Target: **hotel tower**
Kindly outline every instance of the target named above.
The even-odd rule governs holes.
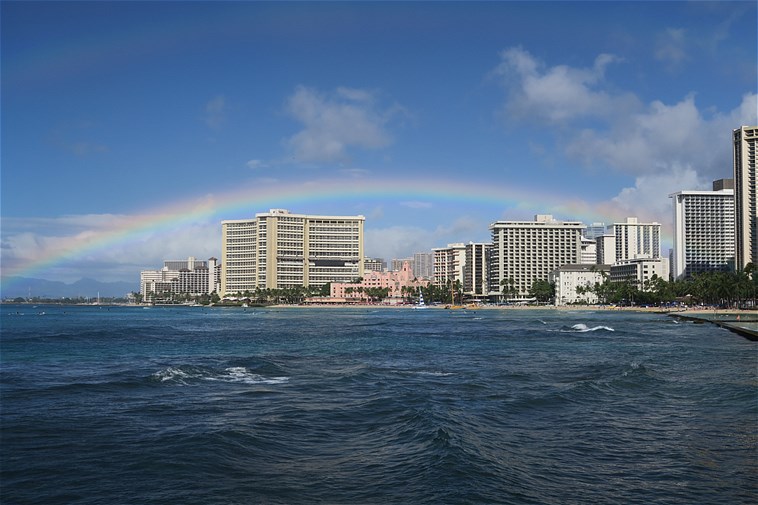
[[[512,279],[517,297],[526,297],[535,280],[547,280],[550,273],[563,265],[580,263],[581,259],[582,235],[585,225],[580,222],[554,220],[552,215],[536,215],[534,221],[498,221],[490,225],[492,240],[490,267],[490,294],[499,294],[502,290],[501,281]]]
[[[364,216],[325,216],[293,214],[283,209],[272,209],[268,212],[256,214],[254,219],[222,221],[222,266],[221,293],[226,294],[269,288],[319,287],[331,282],[351,282],[363,276],[364,238]]]
[[[714,181],[712,191],[680,191],[669,196],[673,199],[674,221],[674,230],[672,274],[675,279],[685,278],[702,272],[730,270],[733,266],[735,250],[735,213],[733,183],[731,179]]]
[[[758,233],[756,219],[756,159],[756,145],[758,137],[758,126],[743,126],[733,131],[733,153],[734,177],[736,260],[736,268],[742,270],[749,262],[758,266]]]

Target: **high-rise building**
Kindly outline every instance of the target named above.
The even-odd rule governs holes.
[[[391,266],[390,271],[401,271],[405,263],[408,263],[410,266],[412,272],[414,267],[413,264],[413,258],[393,258],[391,261]]]
[[[594,239],[605,234],[606,230],[606,225],[603,223],[595,222],[585,228],[583,235],[586,238],[590,239]]]
[[[554,220],[552,215],[536,215],[534,221],[498,221],[490,225],[492,240],[490,282],[490,294],[498,294],[502,292],[501,282],[507,282],[515,288],[517,297],[525,297],[536,280],[547,280],[550,273],[562,265],[571,264],[579,264],[581,259],[581,242],[582,232],[585,227],[581,222]]]
[[[758,126],[743,126],[733,131],[733,162],[735,211],[736,227],[735,231],[736,251],[736,268],[742,270],[749,262],[758,265],[758,224],[756,220],[756,205],[758,197],[756,193],[756,145],[758,141]]]
[[[615,223],[607,227],[605,233],[596,237],[596,264],[613,264],[627,259],[648,258],[657,258],[661,256],[661,225],[655,222],[651,223],[639,223],[636,217],[628,217],[625,222]]]
[[[434,268],[434,254],[431,252],[418,252],[413,254],[413,261],[412,265],[414,276],[418,278],[431,279],[433,278]]]
[[[364,258],[364,272],[384,272],[386,269],[386,262],[381,258]]]
[[[592,265],[593,264],[597,264],[597,243],[595,238],[587,238],[583,236],[581,239],[581,258],[580,263]]]
[[[215,257],[207,260],[197,260],[192,256],[185,260],[165,260],[163,269],[140,271],[140,292],[146,299],[150,293],[157,295],[165,295],[170,293],[199,295],[200,294],[210,294],[220,289],[220,273],[221,267]]]
[[[491,243],[475,243],[471,242],[465,246],[465,259],[463,289],[464,294],[474,297],[486,297],[489,293],[489,264],[490,252],[492,245]]]
[[[615,241],[616,257],[613,263],[619,262],[624,260],[642,258],[657,258],[661,256],[661,224],[656,222],[650,223],[639,223],[636,217],[628,217],[624,223],[614,223],[611,228],[612,232],[615,237]]]
[[[614,234],[608,233],[596,237],[596,264],[613,264],[616,260],[616,238]]]
[[[734,193],[733,189],[716,189],[734,186],[726,180],[713,181],[713,191],[682,191],[669,195],[673,199],[674,221],[674,229],[672,274],[675,279],[685,278],[705,271],[722,271],[734,268],[735,238]]]
[[[464,280],[464,270],[466,259],[466,246],[462,243],[453,243],[444,248],[435,248],[432,250],[434,255],[434,284],[438,286],[445,286],[450,282],[459,282],[462,287]]]
[[[222,221],[222,270],[221,291],[225,294],[261,288],[320,287],[329,282],[349,282],[363,276],[364,240],[364,216],[326,216],[294,214],[284,209],[272,209],[268,212],[256,214],[254,219]]]

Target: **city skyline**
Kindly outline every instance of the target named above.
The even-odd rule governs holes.
[[[185,3],[40,3],[2,2],[2,279],[15,275],[71,282],[86,276],[105,281],[129,280],[167,258],[221,256],[221,220],[248,219],[271,208],[286,208],[296,214],[365,215],[365,255],[399,259],[451,243],[488,241],[491,222],[552,214],[559,219],[611,224],[632,216],[661,223],[666,249],[672,245],[671,192],[707,189],[715,179],[732,177],[732,129],[756,124],[756,4],[751,2],[591,2],[403,3]]]

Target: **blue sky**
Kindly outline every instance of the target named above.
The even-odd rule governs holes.
[[[366,254],[391,259],[455,242],[488,240],[488,224],[499,219],[531,219],[535,213],[553,213],[557,218],[610,223],[629,215],[663,223],[665,236],[671,235],[671,191],[703,188],[731,173],[730,129],[757,122],[756,2],[334,2],[2,2],[2,275],[25,275],[69,282],[85,277],[138,282],[139,270],[161,267],[163,259],[220,256],[220,220],[250,217],[275,206],[301,213],[366,215]],[[195,203],[205,209],[170,226],[150,227],[150,215],[182,214]],[[228,201],[244,202],[244,188],[250,188],[250,205],[230,205]],[[284,190],[294,186],[304,188],[295,197]]]

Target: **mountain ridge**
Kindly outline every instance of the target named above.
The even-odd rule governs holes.
[[[124,297],[129,293],[140,289],[135,283],[119,281],[105,282],[89,278],[82,278],[72,283],[65,283],[61,281],[52,281],[43,279],[20,277],[9,277],[2,280],[8,287],[3,287],[0,296],[4,299],[21,297],[26,298],[35,298],[88,297],[93,298],[98,296],[103,297]]]

